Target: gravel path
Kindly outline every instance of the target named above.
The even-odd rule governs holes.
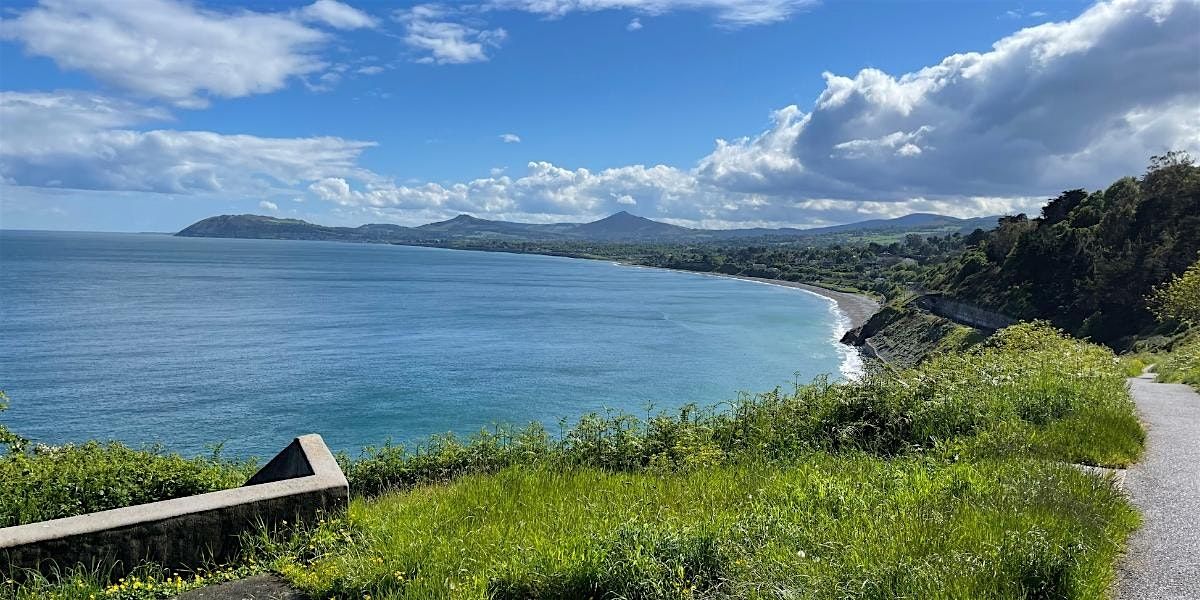
[[[262,574],[238,580],[205,587],[176,596],[176,600],[306,600],[308,598],[288,586],[286,582],[276,575]]]
[[[1200,395],[1185,385],[1154,383],[1151,374],[1129,380],[1133,396],[1148,433],[1146,452],[1142,460],[1127,471],[1125,488],[1143,515],[1143,525],[1132,537],[1118,574],[1117,598],[1124,600],[1200,599]]]

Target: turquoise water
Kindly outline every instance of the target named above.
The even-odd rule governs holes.
[[[834,342],[836,315],[827,300],[799,290],[713,277],[562,258],[377,245],[288,241],[182,238],[160,235],[1,231],[0,242],[0,384],[13,404],[0,418],[18,432],[50,445],[99,437],[139,444],[156,442],[191,455],[218,441],[231,455],[267,457],[299,433],[319,432],[333,448],[353,450],[389,439],[407,443],[443,431],[467,433],[497,422],[541,421],[554,432],[560,419],[609,408],[645,415],[647,404],[666,410],[690,402],[710,404],[734,398],[739,390],[760,391],[824,373],[838,374],[844,355]]]

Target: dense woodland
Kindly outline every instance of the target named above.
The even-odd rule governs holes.
[[[1009,217],[955,260],[954,267],[933,278],[933,284],[960,297],[1000,309],[1017,318],[1046,318],[1072,333],[1108,343],[1153,328],[1156,320],[1146,304],[1155,286],[1186,270],[1200,256],[1200,170],[1185,153],[1171,153],[1153,158],[1148,172],[1140,178],[1124,177],[1102,191],[1068,190],[1050,202],[1038,218]]]

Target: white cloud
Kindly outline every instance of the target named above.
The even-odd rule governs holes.
[[[498,136],[501,141],[505,143],[519,143],[522,141],[521,137],[516,134],[512,133],[505,133]]]
[[[448,20],[452,15],[448,9],[439,5],[423,4],[407,10],[397,11],[394,17],[405,25],[404,43],[421,53],[416,62],[440,64],[463,64],[490,60],[486,49],[498,47],[508,36],[504,29],[481,30]]]
[[[259,208],[265,210],[271,211],[273,212],[278,211],[278,205],[274,202],[263,200],[258,203]]]
[[[815,0],[492,0],[484,6],[494,10],[514,10],[528,12],[554,18],[562,17],[572,12],[593,12],[609,10],[630,10],[652,15],[685,10],[712,12],[719,23],[729,27],[739,27],[768,24],[786,20],[800,10],[815,3]]]
[[[366,181],[376,177],[356,164],[360,152],[374,144],[332,137],[276,138],[164,129],[141,131],[128,128],[145,121],[169,118],[162,112],[87,94],[0,92],[0,123],[4,132],[4,143],[0,145],[0,176],[13,185],[59,187],[83,189],[187,193],[215,192],[258,194],[274,189],[293,187],[329,176],[350,176]]]
[[[356,73],[364,75],[375,75],[383,72],[386,70],[384,67],[377,65],[370,65],[361,67],[356,70]]]
[[[953,55],[930,67],[897,76],[869,68],[849,77],[825,73],[825,87],[808,111],[791,105],[773,112],[771,125],[758,135],[723,141],[691,168],[637,165],[599,170],[570,169],[544,161],[531,162],[520,177],[493,170],[491,176],[459,183],[398,183],[359,167],[359,156],[371,143],[335,138],[277,139],[164,129],[138,130],[135,126],[169,120],[169,114],[91,95],[3,93],[0,111],[6,142],[0,146],[0,180],[10,185],[257,195],[264,189],[285,189],[289,198],[299,191],[333,204],[338,219],[415,223],[467,212],[490,217],[544,222],[587,219],[635,206],[639,214],[682,224],[715,227],[770,225],[813,226],[922,211],[964,216],[1031,210],[1063,189],[1103,186],[1116,177],[1140,172],[1149,156],[1174,148],[1200,153],[1200,39],[1189,29],[1200,17],[1200,2],[1116,0],[1096,5],[1072,21],[1026,28],[1000,40],[988,52]],[[443,18],[436,8],[416,7],[402,18],[434,23]]]
[[[1048,16],[1047,12],[1041,10],[1027,11],[1019,8],[1017,9],[1010,9],[1005,11],[1004,16],[1010,19],[1023,19],[1028,18],[1033,19],[1037,19]]]
[[[162,98],[183,107],[202,107],[211,97],[232,98],[277,91],[285,86],[289,79],[318,73],[327,66],[317,52],[329,39],[326,33],[303,25],[288,14],[257,13],[246,10],[219,12],[172,0],[43,0],[36,6],[0,23],[0,38],[20,42],[30,54],[52,58],[61,68],[87,72],[103,82],[149,97]],[[320,3],[307,7],[328,17],[333,3]]]
[[[902,200],[914,197],[1017,196],[1051,193],[1080,186],[1101,186],[1117,176],[1139,172],[1150,155],[1174,148],[1196,150],[1200,145],[1200,40],[1191,26],[1200,20],[1200,3],[1190,0],[1149,2],[1120,0],[1097,4],[1072,21],[1026,28],[995,43],[990,52],[950,55],[939,64],[898,76],[866,68],[852,78],[826,73],[826,87],[808,114],[793,105],[776,112],[773,125],[759,136],[718,143],[714,152],[700,161],[697,176],[726,190],[790,197]]]
[[[634,18],[628,23],[626,27],[627,31],[637,31],[643,28],[640,18]]]
[[[451,185],[431,184],[369,190],[360,198],[349,192],[341,198],[346,204],[367,203],[380,211],[398,205],[537,215],[597,215],[619,209],[621,197],[636,198],[642,214],[692,223],[798,223],[822,220],[841,222],[920,211],[966,216],[1036,208],[1040,199],[1074,187],[1101,187],[1118,176],[1140,172],[1149,156],[1170,149],[1200,150],[1200,39],[1189,30],[1200,18],[1200,2],[1114,0],[1094,6],[1074,20],[1024,29],[997,42],[989,52],[952,55],[933,66],[898,76],[867,68],[850,78],[826,73],[826,87],[809,113],[793,105],[774,112],[772,126],[757,136],[723,141],[693,169],[633,166],[594,172],[535,161],[523,178],[496,177]]]
[[[304,19],[323,23],[334,28],[346,30],[377,27],[378,23],[373,17],[360,10],[336,0],[317,0],[316,2],[301,9],[300,14]]]

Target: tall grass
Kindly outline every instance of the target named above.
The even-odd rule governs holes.
[[[1111,485],[1067,467],[1039,461],[1008,459],[959,464],[917,457],[887,460],[861,453],[835,455],[817,452],[784,469],[761,464],[721,466],[673,474],[622,474],[593,469],[508,468],[494,475],[470,475],[449,486],[431,486],[353,503],[347,520],[356,534],[343,549],[304,561],[283,557],[274,565],[296,585],[317,597],[430,598],[676,598],[699,597],[794,598],[958,598],[1101,597],[1110,580],[1117,541],[1136,524],[1136,516]]]
[[[1155,368],[1158,381],[1168,383],[1183,383],[1188,384],[1200,390],[1200,332],[1176,345],[1171,351],[1159,356]]]

